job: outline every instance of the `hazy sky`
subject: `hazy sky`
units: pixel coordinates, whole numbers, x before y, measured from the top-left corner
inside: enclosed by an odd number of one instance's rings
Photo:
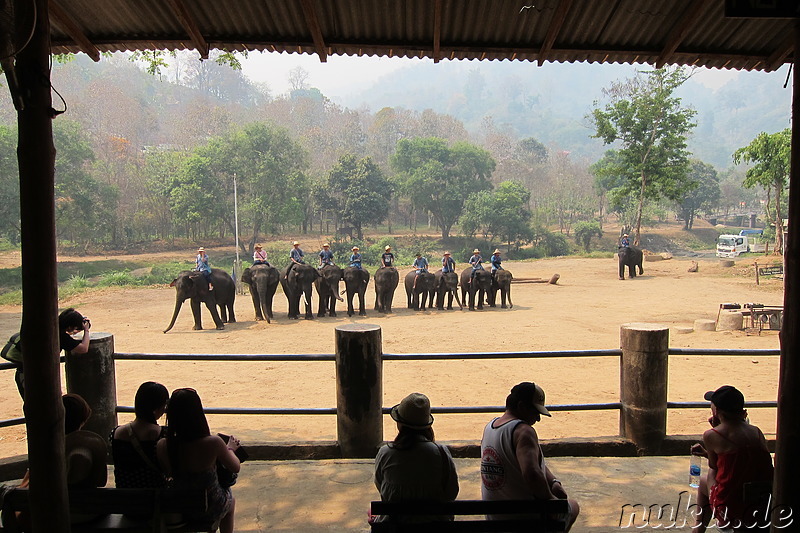
[[[316,55],[297,54],[259,53],[255,52],[243,61],[243,73],[255,82],[266,82],[275,97],[288,91],[288,79],[290,71],[299,66],[309,73],[308,84],[321,90],[322,93],[331,98],[340,97],[353,90],[353,85],[359,85],[366,89],[380,77],[403,67],[432,60],[427,59],[419,59],[335,56],[329,56],[326,63],[321,63]],[[694,79],[711,88],[715,89],[739,75],[738,71],[711,69],[698,69]],[[534,63],[531,63],[532,68],[537,68]],[[785,65],[782,70],[785,77]]]

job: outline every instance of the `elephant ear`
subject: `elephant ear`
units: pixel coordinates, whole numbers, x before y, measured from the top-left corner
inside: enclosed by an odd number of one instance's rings
[[[245,283],[251,283],[252,280],[250,268],[248,267],[249,268],[245,268],[243,272],[241,277],[241,281]]]

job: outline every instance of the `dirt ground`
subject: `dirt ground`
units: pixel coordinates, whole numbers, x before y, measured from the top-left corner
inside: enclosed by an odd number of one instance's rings
[[[367,317],[339,317],[297,321],[286,319],[286,299],[278,292],[273,323],[257,322],[249,295],[238,296],[235,305],[237,322],[221,330],[193,331],[190,309],[185,305],[173,330],[164,334],[174,306],[174,289],[167,287],[90,292],[66,302],[91,318],[95,331],[114,333],[116,352],[179,353],[334,353],[334,327],[350,323],[378,324],[382,329],[384,353],[473,352],[605,349],[619,348],[619,325],[631,322],[652,322],[669,326],[671,347],[722,348],[779,348],[777,332],[748,335],[743,331],[679,333],[676,328],[691,327],[696,319],[715,319],[721,302],[783,304],[782,283],[772,280],[757,287],[752,277],[732,275],[747,266],[748,260],[739,260],[734,268],[722,268],[716,260],[700,261],[699,272],[688,273],[689,261],[678,259],[644,263],[645,274],[632,280],[618,281],[615,259],[556,258],[529,262],[505,262],[516,278],[548,278],[556,272],[562,276],[557,284],[513,284],[513,309],[487,308],[481,311],[413,311],[406,309],[405,292],[399,287],[394,298],[395,314],[383,316],[372,310],[375,289],[368,287]],[[519,381],[534,380],[545,388],[548,404],[614,402],[619,400],[619,367],[617,358],[567,358],[464,361],[455,356],[452,361],[384,362],[384,405],[391,406],[411,391],[425,392],[435,406],[502,405],[509,388]],[[117,362],[116,366],[119,405],[132,405],[135,390],[143,380],[157,380],[171,389],[188,386],[196,388],[208,407],[335,407],[334,363],[326,362]],[[777,392],[778,357],[670,357],[669,401],[698,401],[704,392],[729,382],[742,389],[748,400],[775,400]],[[216,415],[209,418],[213,430],[239,435],[243,442],[333,440],[337,437],[334,416],[238,416]],[[618,433],[618,412],[597,411],[584,413],[558,412],[536,426],[542,438],[614,435]],[[439,440],[478,440],[488,415],[439,415],[434,426]],[[668,419],[669,434],[699,433],[706,427],[706,410],[671,410]],[[21,404],[9,371],[0,394],[0,419],[22,416]],[[24,426],[0,429],[0,456],[26,453]],[[21,307],[0,306],[0,332],[7,336],[19,329]],[[751,420],[769,434],[775,432],[775,409],[751,409]],[[384,435],[390,439],[395,431],[388,416]],[[204,310],[204,326],[214,326]],[[14,263],[6,257],[0,264]]]

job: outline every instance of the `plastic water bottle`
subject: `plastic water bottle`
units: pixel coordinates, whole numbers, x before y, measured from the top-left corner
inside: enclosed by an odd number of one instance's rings
[[[693,488],[697,488],[699,487],[701,471],[701,457],[694,455],[690,455],[689,478],[689,486]]]

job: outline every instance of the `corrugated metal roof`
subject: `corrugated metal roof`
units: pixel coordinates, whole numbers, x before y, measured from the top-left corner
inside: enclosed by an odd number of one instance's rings
[[[73,24],[68,24],[51,14],[52,50],[56,53],[89,53],[155,49],[214,48],[232,50],[255,50],[317,54],[324,60],[327,55],[366,55],[463,59],[504,59],[533,61],[677,64],[752,70],[773,70],[793,58],[792,19],[726,19],[723,0],[230,0],[50,0]]]

